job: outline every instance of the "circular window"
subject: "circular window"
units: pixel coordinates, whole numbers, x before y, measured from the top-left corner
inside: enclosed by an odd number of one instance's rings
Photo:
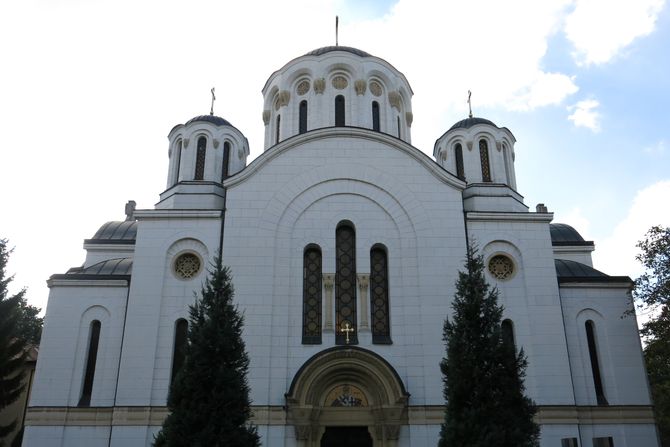
[[[299,96],[305,95],[309,90],[310,88],[310,82],[307,80],[302,80],[302,81],[298,83],[296,90]]]
[[[347,87],[348,86],[348,82],[346,78],[344,76],[338,75],[339,76],[335,76],[332,80],[332,84],[335,89],[341,90]]]
[[[374,80],[370,82],[369,87],[370,90],[373,95],[378,97],[382,95],[382,88],[380,84],[376,81],[374,81]]]
[[[504,255],[495,255],[489,260],[488,267],[489,271],[496,279],[501,280],[507,280],[511,278],[514,273],[514,264],[512,260],[508,257]]]
[[[175,259],[174,266],[174,272],[177,277],[181,279],[187,280],[192,278],[196,276],[200,271],[201,267],[201,263],[200,258],[196,255],[192,253],[185,253],[180,255]]]

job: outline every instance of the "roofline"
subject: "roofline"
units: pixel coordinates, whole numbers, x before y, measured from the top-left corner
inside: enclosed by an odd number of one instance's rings
[[[579,276],[561,277],[557,276],[558,281],[559,285],[563,284],[586,283],[597,283],[601,284],[606,283],[612,284],[617,283],[630,287],[635,283],[630,277],[626,276]]]

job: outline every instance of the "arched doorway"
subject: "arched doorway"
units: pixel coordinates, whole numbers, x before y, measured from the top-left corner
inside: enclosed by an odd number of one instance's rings
[[[296,437],[302,447],[328,447],[332,445],[341,445],[367,447],[394,447],[399,436],[401,425],[407,425],[407,402],[409,397],[400,378],[391,365],[376,353],[357,347],[345,346],[328,349],[317,354],[307,361],[295,375],[286,398],[287,422],[295,428]]]

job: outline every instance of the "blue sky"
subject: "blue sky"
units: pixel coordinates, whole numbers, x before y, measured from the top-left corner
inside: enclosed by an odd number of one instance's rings
[[[216,112],[236,125],[250,139],[251,160],[262,152],[263,125],[261,88],[268,76],[292,58],[334,42],[334,16],[340,15],[340,44],[357,47],[389,61],[406,75],[414,90],[412,144],[431,156],[435,139],[467,113],[467,91],[472,89],[474,113],[514,132],[518,189],[532,210],[541,201],[557,214],[555,221],[569,223],[596,243],[595,267],[611,274],[639,275],[634,244],[652,224],[670,225],[670,51],[670,9],[663,0],[513,0],[502,2],[492,0],[452,1],[404,0],[379,2],[290,0],[275,2],[250,0],[243,2],[155,0],[135,1],[26,0],[0,3],[0,57],[4,68],[0,85],[0,119],[4,137],[0,160],[0,188],[4,197],[0,233],[16,248],[8,270],[16,275],[14,287],[27,286],[29,301],[44,308],[48,292],[44,280],[84,261],[83,243],[107,220],[121,220],[126,200],[136,199],[139,208],[152,208],[165,186],[167,175],[167,134],[174,125],[209,111],[209,88],[217,86]]]

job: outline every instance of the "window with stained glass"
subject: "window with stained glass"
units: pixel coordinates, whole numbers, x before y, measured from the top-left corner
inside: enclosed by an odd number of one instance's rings
[[[489,153],[487,140],[483,139],[480,139],[479,143],[482,178],[482,182],[491,182],[491,175],[489,159]]]
[[[322,256],[320,248],[315,245],[310,245],[304,250],[303,269],[303,321],[302,344],[322,344],[322,338]]]
[[[388,271],[388,262],[387,253],[385,248],[377,245],[372,248],[370,254],[370,290],[372,342],[376,344],[391,344],[390,331],[389,304]]]
[[[357,344],[356,283],[356,271],[355,256],[356,252],[355,241],[355,231],[351,223],[341,223],[336,230],[336,271],[335,286],[336,334],[336,344],[347,344],[347,339],[349,340],[348,344]]]
[[[196,157],[195,171],[194,180],[203,180],[204,175],[206,152],[207,139],[204,137],[200,137],[197,142]]]

